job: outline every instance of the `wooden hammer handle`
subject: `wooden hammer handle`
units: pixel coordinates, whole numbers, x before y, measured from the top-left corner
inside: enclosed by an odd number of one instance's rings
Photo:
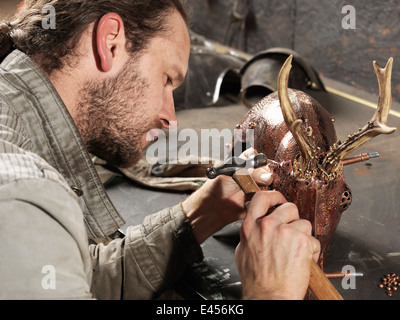
[[[312,260],[311,267],[311,273],[310,277],[309,288],[312,293],[316,299],[321,300],[343,300],[342,296],[339,293],[321,269],[314,260]]]
[[[234,173],[232,177],[233,177],[234,181],[238,184],[245,194],[249,198],[257,192],[261,190],[254,180],[249,174],[247,170],[248,169],[240,169]]]
[[[321,269],[313,259],[311,265],[311,273],[310,277],[309,288],[312,293],[317,300],[344,300]],[[247,196],[251,196],[260,191],[259,187],[248,173],[246,169],[241,169],[236,172],[233,176],[233,178],[236,182],[242,189]]]

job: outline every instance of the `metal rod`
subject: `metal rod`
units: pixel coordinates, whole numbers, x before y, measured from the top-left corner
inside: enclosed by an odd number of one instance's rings
[[[369,160],[373,158],[376,158],[380,156],[378,152],[375,152],[371,153],[364,153],[360,155],[347,158],[342,161],[343,166],[344,166],[355,163],[362,162]]]
[[[338,272],[331,272],[329,273],[325,273],[325,276],[329,279],[335,279],[339,278],[350,277],[363,276],[363,273],[354,273],[346,272],[348,273]]]

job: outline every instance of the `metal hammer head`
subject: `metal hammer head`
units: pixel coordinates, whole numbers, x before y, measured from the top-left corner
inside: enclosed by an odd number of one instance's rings
[[[269,160],[267,159],[265,155],[260,153],[253,155],[247,159],[243,159],[238,157],[233,157],[226,160],[221,166],[217,168],[213,167],[207,168],[207,176],[209,179],[213,179],[220,175],[224,175],[231,176],[237,171],[244,168],[258,168],[267,165]]]

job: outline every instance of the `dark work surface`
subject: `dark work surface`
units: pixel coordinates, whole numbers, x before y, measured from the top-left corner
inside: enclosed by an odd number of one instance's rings
[[[325,261],[325,272],[341,271],[344,266],[349,265],[364,275],[355,279],[356,289],[342,289],[342,279],[332,279],[332,282],[344,299],[400,299],[400,292],[395,292],[392,297],[388,297],[383,289],[378,288],[382,276],[388,273],[400,273],[400,177],[399,170],[400,166],[399,135],[397,131],[393,135],[377,137],[355,152],[359,154],[365,152],[380,152],[380,157],[367,162],[350,165],[345,168],[346,181],[353,193],[353,201],[349,209],[344,212]],[[239,240],[240,221],[228,226],[209,239],[202,245],[205,259],[188,270],[176,289],[183,297],[191,299],[240,299],[241,286],[234,260],[234,249]],[[126,226],[140,223],[145,215],[155,212],[165,207],[177,204],[189,195],[184,192],[174,192],[145,188],[126,180],[122,180],[108,187],[109,194],[115,205],[127,221]],[[372,117],[375,110],[332,94],[321,93],[318,99],[335,118],[335,124],[339,140],[356,131]],[[247,111],[246,107],[233,105],[226,107],[212,107],[206,111],[199,109],[177,113],[183,127],[205,128],[234,126]],[[400,119],[396,116],[390,115],[388,125],[400,128]],[[234,116],[230,119],[223,115],[228,113]],[[399,112],[398,104],[391,108]]]

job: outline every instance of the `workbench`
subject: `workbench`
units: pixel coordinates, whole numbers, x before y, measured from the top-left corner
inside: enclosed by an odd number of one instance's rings
[[[330,279],[345,300],[360,299],[389,300],[400,299],[400,292],[396,292],[390,297],[378,286],[383,275],[394,272],[400,275],[400,149],[400,136],[398,131],[393,134],[378,136],[356,151],[356,155],[366,152],[379,152],[380,157],[366,162],[345,166],[345,179],[352,191],[353,200],[349,209],[343,213],[340,223],[331,243],[325,262],[325,272],[341,271],[344,266],[349,265],[353,266],[357,272],[364,275],[355,278],[356,289],[343,289],[341,279]],[[190,267],[175,289],[180,297],[186,299],[239,299],[241,294],[241,284],[235,264],[234,251],[239,239],[240,221],[228,226],[203,243],[204,260]],[[376,97],[329,79],[323,79],[328,91],[311,93],[330,113],[335,119],[335,125],[338,137],[341,141],[367,123],[375,111],[368,103],[376,104]],[[145,216],[184,200],[191,193],[148,188],[124,178],[115,181],[107,187],[108,194],[127,223],[121,230],[124,231],[128,225],[140,224]],[[191,128],[198,130],[208,128],[232,128],[243,118],[248,109],[240,103],[177,111],[180,129]],[[400,129],[400,105],[394,101],[387,125]]]

